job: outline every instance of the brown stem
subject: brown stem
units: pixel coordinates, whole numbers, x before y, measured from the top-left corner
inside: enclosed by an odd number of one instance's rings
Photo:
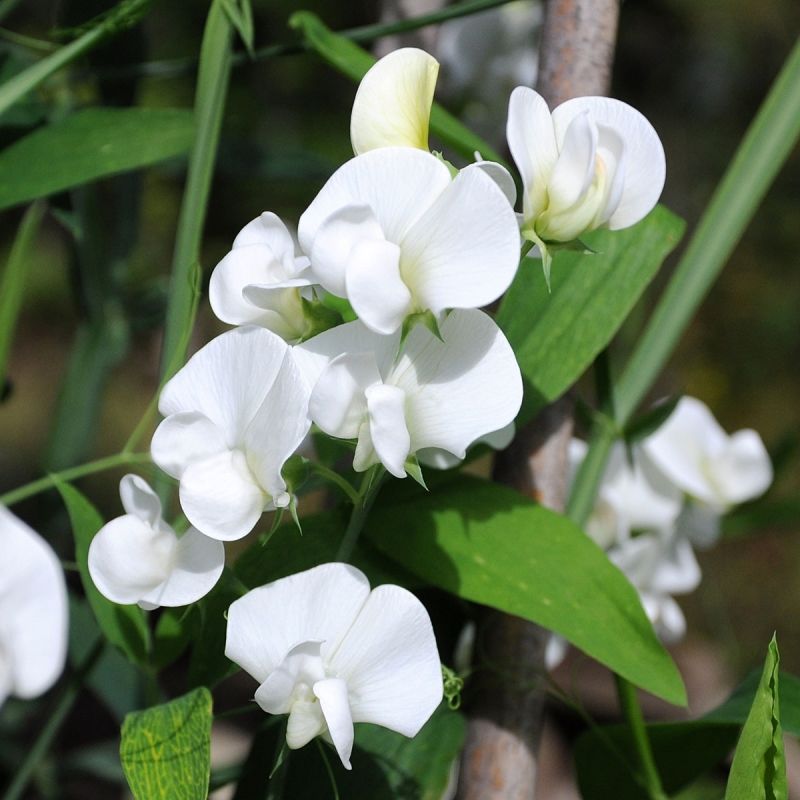
[[[549,633],[536,625],[493,610],[485,610],[480,628],[478,654],[479,664],[472,689],[469,726],[463,754],[457,800],[530,800],[534,797],[538,747],[545,696],[541,678],[544,671],[544,652]],[[541,45],[538,90],[553,108],[565,100],[582,95],[607,95],[616,40],[619,0],[547,0]],[[569,394],[544,409],[533,422],[521,429],[511,446],[497,458],[494,477],[555,510],[563,510],[567,492],[567,450],[572,431],[573,402]]]

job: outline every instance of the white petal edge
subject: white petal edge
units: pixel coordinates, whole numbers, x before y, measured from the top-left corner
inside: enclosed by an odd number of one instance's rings
[[[318,698],[330,737],[344,767],[348,770],[352,769],[350,761],[354,742],[354,728],[348,698],[348,684],[340,678],[327,678],[314,684],[313,689],[314,695]]]
[[[127,474],[121,479],[119,488],[121,503],[126,513],[135,516],[152,526],[157,525],[161,520],[162,509],[159,497],[144,479],[134,474]]]
[[[228,448],[223,431],[209,419],[199,412],[183,412],[170,415],[160,423],[153,436],[151,443],[151,455],[155,464],[172,477],[179,479],[187,468],[198,461],[226,452]]]
[[[388,471],[397,478],[403,478],[407,475],[404,466],[410,451],[410,436],[405,419],[405,393],[399,387],[382,384],[377,384],[366,389],[365,394],[370,423],[370,434],[371,442],[381,462]]]

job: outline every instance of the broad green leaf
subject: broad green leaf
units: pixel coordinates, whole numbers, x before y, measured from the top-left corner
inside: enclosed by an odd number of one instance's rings
[[[785,758],[779,708],[779,681],[778,677],[779,655],[776,640],[774,636],[769,646],[762,676],[752,705],[737,745],[726,789],[725,800],[786,800],[788,794]]]
[[[504,297],[496,319],[517,354],[525,385],[525,396],[519,421],[526,421],[545,405],[558,397],[575,382],[611,340],[668,255],[680,241],[684,222],[659,205],[643,221],[623,231],[596,231],[586,235],[586,242],[597,252],[589,255],[567,250],[559,251],[554,260],[552,276],[552,293],[548,293],[539,260],[524,258],[514,281]]]
[[[62,120],[36,130],[0,152],[0,174],[4,175],[0,188],[0,210],[40,197],[46,196],[111,175],[141,168],[187,152],[194,136],[194,118],[191,111],[173,109],[115,108],[93,108],[75,112]],[[53,158],[53,153],[69,153],[69,158]]]
[[[136,800],[205,800],[208,794],[210,770],[210,737],[212,718],[212,696],[206,688],[201,687],[171,702],[127,715],[123,724],[120,748],[120,758],[125,776]]]
[[[75,544],[75,556],[84,590],[98,624],[105,637],[136,663],[144,663],[148,648],[149,630],[142,610],[136,605],[123,606],[106,599],[95,587],[88,570],[88,552],[91,541],[103,524],[102,517],[82,493],[69,484],[59,481],[56,485],[66,506],[72,526]]]
[[[701,718],[685,722],[649,724],[647,730],[664,788],[669,792],[678,791],[720,762],[734,747],[738,735],[747,718],[761,679],[761,670],[750,674],[724,703]],[[626,726],[613,725],[587,731],[578,739],[575,749],[576,764],[582,795],[586,800],[606,800],[605,786],[614,785],[617,800],[648,800],[646,792],[632,780],[630,764],[635,763],[635,752]],[[800,737],[800,678],[781,672],[780,683],[782,727],[787,732]]]
[[[331,31],[315,14],[307,11],[298,11],[289,18],[289,25],[302,33],[305,43],[336,69],[353,80],[358,82],[375,62],[375,58],[369,53],[352,41]],[[436,103],[433,103],[430,120],[430,131],[444,143],[472,162],[476,151],[485,159],[505,164],[504,159],[486,142],[467,128],[456,118]]]
[[[344,770],[334,750],[327,744],[313,741],[301,749],[289,752],[285,787],[282,796],[286,798],[334,798],[333,781],[341,800],[376,800],[384,798],[402,798],[406,800],[440,800],[447,785],[452,765],[462,747],[466,730],[464,717],[442,704],[415,738],[410,739],[392,731],[369,724],[356,724],[355,744],[352,756],[352,771]],[[259,800],[267,796],[270,769],[280,746],[279,738],[284,735],[282,725],[271,724],[257,735],[238,784],[235,800]]]
[[[442,480],[430,494],[406,492],[405,500],[382,502],[371,513],[364,532],[378,549],[424,580],[456,595],[533,621],[562,635],[578,647],[636,685],[675,704],[686,705],[685,689],[675,664],[657,638],[634,589],[603,551],[571,521],[534,503],[505,486],[462,475]]]

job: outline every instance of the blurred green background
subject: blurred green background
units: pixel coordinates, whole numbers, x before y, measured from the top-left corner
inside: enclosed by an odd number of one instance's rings
[[[120,449],[152,397],[157,380],[160,331],[186,161],[174,160],[141,173],[106,180],[52,199],[51,210],[39,235],[10,366],[11,392],[0,408],[0,490],[11,489],[42,473]],[[800,673],[800,597],[795,591],[800,565],[800,158],[795,151],[682,343],[653,396],[683,392],[703,398],[728,430],[751,426],[760,432],[776,461],[777,480],[766,497],[740,510],[727,524],[727,537],[715,550],[700,556],[706,580],[685,602],[693,635],[713,640],[735,674],[758,662],[773,630],[777,627],[785,668]],[[755,111],[800,31],[800,5],[794,0],[630,0],[622,8],[612,94],[640,108],[660,133],[667,153],[668,175],[663,202],[694,226]],[[240,228],[263,210],[272,210],[293,224],[328,175],[351,154],[347,124],[355,86],[309,53],[243,63],[235,69],[207,220],[202,262],[205,280]],[[196,58],[207,6],[196,0],[157,1],[145,22],[48,81],[39,92],[0,120],[0,146],[10,144],[39,123],[87,105],[191,106]],[[441,100],[502,151],[508,91],[527,74],[532,81],[542,8],[536,3],[515,3],[511,39],[479,34],[497,24],[488,16],[476,17],[478,36],[453,21],[440,26]],[[31,60],[33,50],[6,31],[46,40],[108,8],[108,3],[85,0],[24,0],[0,22],[0,64],[6,77]],[[273,0],[254,0],[256,46],[295,40],[285,22],[298,4]],[[377,21],[378,4],[320,2],[306,4],[336,30]],[[612,355],[622,357],[639,332],[675,261],[673,257],[621,332]],[[106,514],[117,515],[116,473],[87,480],[87,490]],[[0,214],[0,263],[5,263],[23,209]],[[221,328],[203,303],[193,345],[195,349]],[[59,392],[70,369],[92,389],[78,401]],[[48,516],[48,502],[36,500],[18,508],[32,522]]]

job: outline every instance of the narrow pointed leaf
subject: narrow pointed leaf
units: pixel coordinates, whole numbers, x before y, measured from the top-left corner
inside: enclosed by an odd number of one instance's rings
[[[127,715],[123,725],[120,749],[120,757],[125,775],[135,800],[203,800],[207,797],[210,773],[210,737],[212,718],[212,700],[210,692],[203,686],[171,702]]]
[[[371,513],[364,532],[374,546],[420,578],[458,596],[528,619],[556,632],[633,683],[670,702],[685,705],[685,690],[676,666],[657,638],[634,589],[598,546],[567,518],[538,506],[520,494],[501,485],[465,476],[454,476],[437,483],[429,494],[403,489],[404,495],[384,502]]]

